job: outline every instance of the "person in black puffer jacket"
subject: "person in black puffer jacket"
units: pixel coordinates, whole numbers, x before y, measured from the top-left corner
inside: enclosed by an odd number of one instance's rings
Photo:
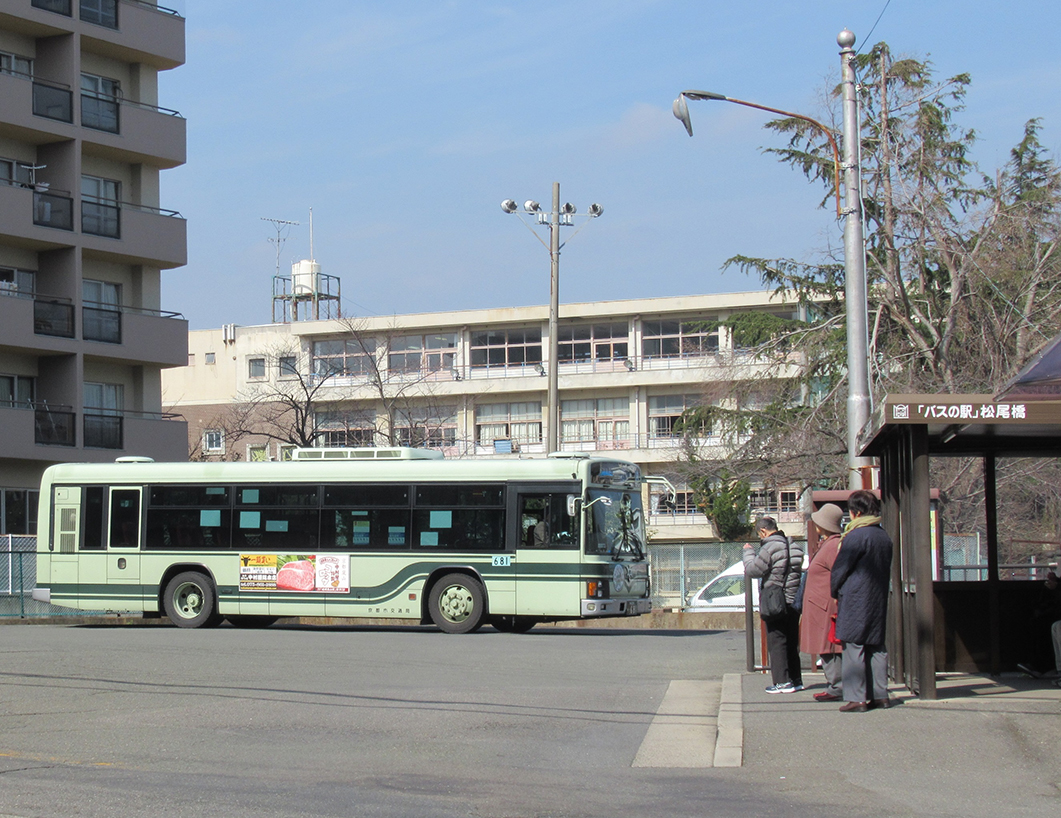
[[[890,704],[887,685],[887,658],[885,640],[893,545],[889,536],[880,525],[880,504],[875,495],[867,491],[856,491],[848,498],[848,510],[852,518],[845,528],[831,575],[831,593],[838,601],[836,636],[843,642],[842,681],[844,704],[839,709],[844,712],[863,712],[872,707],[887,708]]]
[[[751,543],[744,543],[743,558],[746,578],[760,578],[760,599],[764,588],[773,585],[783,586],[788,609],[784,615],[764,620],[767,630],[767,645],[773,684],[765,689],[769,693],[790,693],[805,689],[803,685],[799,649],[799,613],[792,606],[799,588],[804,551],[801,545],[794,543],[779,529],[774,518],[764,516],[757,519],[754,526],[760,537],[760,548],[756,554]]]

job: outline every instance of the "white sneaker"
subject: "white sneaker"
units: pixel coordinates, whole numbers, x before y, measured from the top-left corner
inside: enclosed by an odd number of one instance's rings
[[[795,692],[796,689],[790,681],[769,686],[764,690],[769,694],[790,693]]]

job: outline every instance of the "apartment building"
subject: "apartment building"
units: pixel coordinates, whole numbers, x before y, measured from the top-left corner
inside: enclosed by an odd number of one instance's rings
[[[185,22],[180,15],[146,0],[0,0],[0,430],[0,534],[33,533],[38,479],[46,466],[61,461],[102,461],[133,453],[164,459],[186,459],[186,424],[162,413],[161,369],[187,363],[187,321],[161,308],[160,273],[186,264],[186,223],[179,213],[160,207],[159,172],[185,163],[186,122],[177,112],[158,106],[158,74],[184,64]]]
[[[449,457],[502,458],[545,457],[548,437],[548,373],[557,366],[560,409],[559,450],[613,455],[637,462],[646,474],[668,477],[677,492],[672,502],[661,502],[662,489],[649,490],[652,513],[649,524],[656,541],[697,542],[714,539],[713,529],[697,508],[677,466],[683,438],[679,421],[686,409],[708,402],[731,406],[767,399],[766,365],[736,347],[722,322],[738,311],[770,312],[786,318],[797,318],[798,306],[769,292],[752,292],[560,305],[556,362],[549,360],[548,306],[536,306],[337,320],[311,320],[246,327],[232,325],[190,333],[187,366],[163,372],[163,407],[188,419],[189,451],[200,459],[281,459],[293,445],[261,435],[266,428],[286,435],[297,424],[304,439],[318,446],[412,445],[439,448]],[[758,510],[776,513],[794,535],[804,527],[799,492],[786,487],[758,486],[753,500]],[[723,451],[734,439],[706,425],[697,432],[697,445]],[[768,375],[775,380],[797,372],[795,356],[788,370]]]

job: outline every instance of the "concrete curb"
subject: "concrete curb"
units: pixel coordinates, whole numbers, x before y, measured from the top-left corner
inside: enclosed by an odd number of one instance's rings
[[[742,674],[730,673],[723,676],[722,688],[717,721],[717,734],[713,764],[714,767],[741,767],[743,762],[743,715]]]

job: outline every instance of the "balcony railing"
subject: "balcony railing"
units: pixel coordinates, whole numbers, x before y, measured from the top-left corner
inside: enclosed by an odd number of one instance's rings
[[[113,306],[97,305],[87,302],[83,307],[83,339],[118,344],[122,343],[122,325],[120,309]]]
[[[120,206],[116,203],[107,203],[96,201],[83,200],[81,207],[81,233],[119,239],[121,232]]]
[[[34,298],[34,334],[68,338],[74,338],[74,308],[71,300],[55,297],[40,296]]]
[[[81,93],[81,126],[117,134],[120,130],[119,102],[116,98],[87,93]]]
[[[35,225],[73,231],[73,200],[70,196],[55,192],[46,192],[38,189],[34,194],[33,221]]]
[[[31,5],[36,8],[64,15],[72,18],[72,4],[71,0],[32,0]]]
[[[32,114],[68,123],[73,123],[73,115],[72,92],[69,87],[34,79],[33,83]]]
[[[80,0],[80,20],[113,29],[118,29],[118,0]]]
[[[83,438],[85,448],[123,449],[123,418],[121,414],[116,414],[111,410],[99,410],[86,407],[83,418]]]
[[[71,407],[61,406],[49,406],[44,402],[34,403],[35,423],[35,443],[45,445],[76,446],[75,431],[76,416]]]

